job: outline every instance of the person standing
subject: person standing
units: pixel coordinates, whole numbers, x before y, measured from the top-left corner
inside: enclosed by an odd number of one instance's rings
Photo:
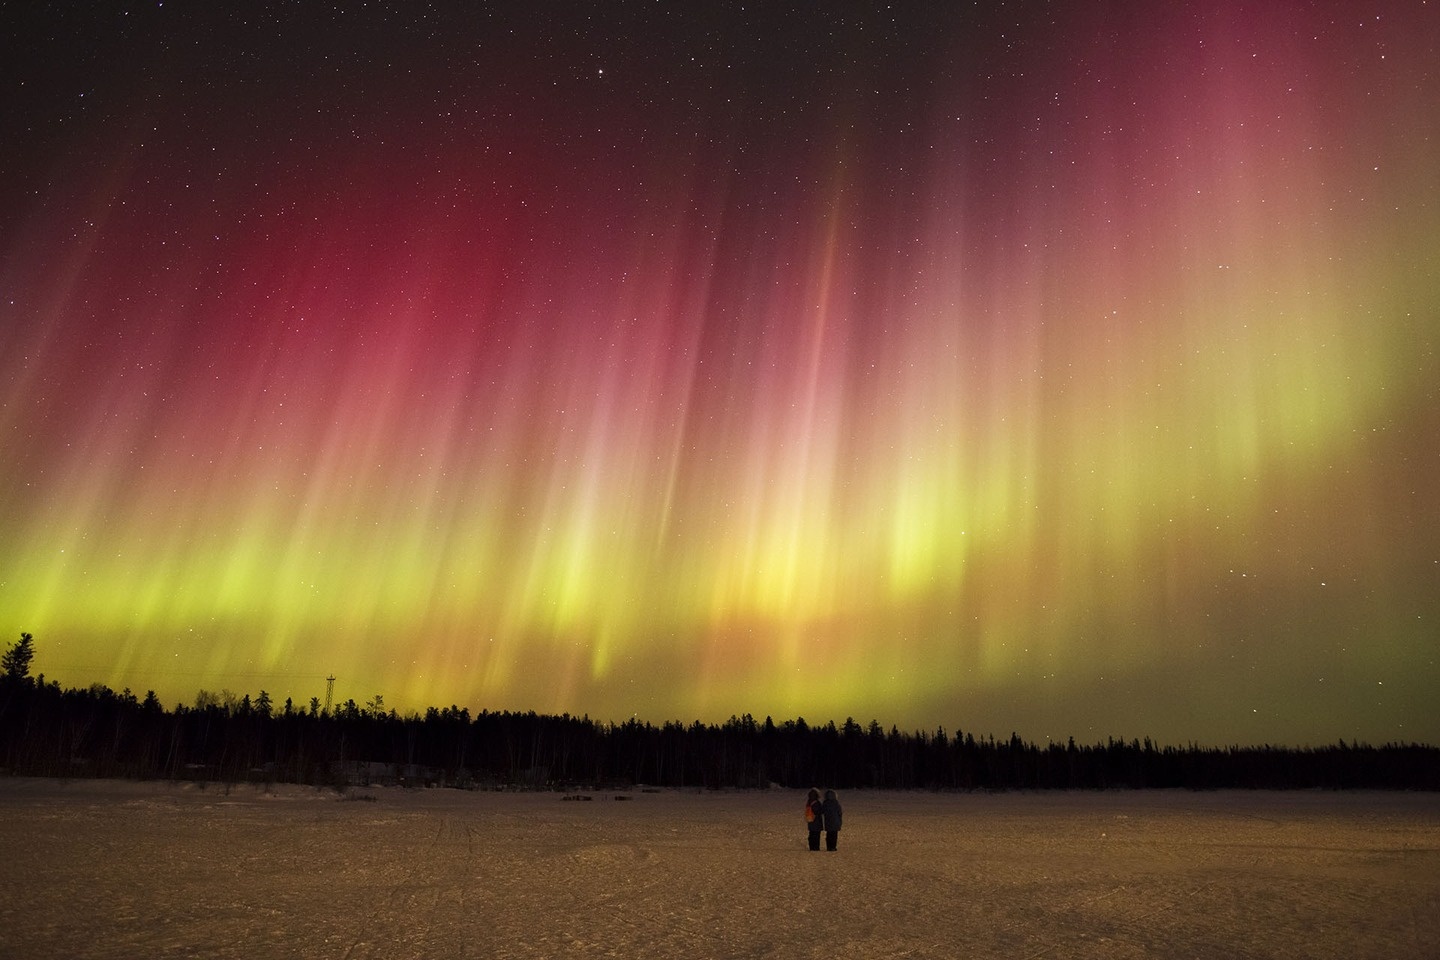
[[[824,827],[824,807],[818,789],[811,788],[807,797],[805,809],[805,816],[808,832],[808,843],[810,851],[819,851],[821,832]]]
[[[841,828],[842,816],[842,809],[834,789],[827,789],[821,806],[825,832],[826,850],[833,852],[837,850],[838,834]]]

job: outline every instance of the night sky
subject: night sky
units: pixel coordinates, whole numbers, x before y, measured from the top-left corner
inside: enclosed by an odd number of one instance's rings
[[[1440,8],[1434,2],[700,3],[166,3],[0,4],[0,641],[36,635],[35,670],[64,685],[156,690],[168,707],[208,689],[308,702],[326,692],[407,712],[433,705],[713,722],[741,713],[1076,740],[1150,736],[1174,744],[1440,741]]]

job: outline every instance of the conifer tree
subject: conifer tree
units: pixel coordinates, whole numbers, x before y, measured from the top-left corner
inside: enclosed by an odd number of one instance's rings
[[[0,675],[9,680],[20,681],[28,681],[30,666],[34,656],[33,637],[30,633],[22,632],[18,641],[0,657]]]

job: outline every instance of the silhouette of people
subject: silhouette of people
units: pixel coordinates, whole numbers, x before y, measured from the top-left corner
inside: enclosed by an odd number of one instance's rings
[[[842,816],[842,809],[834,789],[827,789],[821,806],[825,833],[826,850],[833,852],[837,850],[838,834],[841,828]]]
[[[808,831],[808,843],[810,851],[819,851],[821,832],[824,827],[824,808],[818,789],[811,788],[807,797],[805,809],[805,815]]]

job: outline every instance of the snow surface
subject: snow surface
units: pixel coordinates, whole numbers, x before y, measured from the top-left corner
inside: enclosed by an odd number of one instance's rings
[[[806,850],[801,792],[716,793],[631,791],[566,801],[559,794],[353,788],[346,794],[312,788],[0,779],[0,958],[67,957],[532,958],[536,957],[1403,958],[1440,956],[1440,798],[1433,794],[1120,792],[1116,793],[962,794],[841,792],[846,824],[836,854]]]

